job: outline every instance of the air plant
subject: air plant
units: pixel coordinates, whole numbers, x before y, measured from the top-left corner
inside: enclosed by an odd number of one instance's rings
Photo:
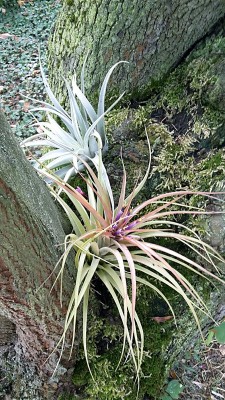
[[[202,241],[196,233],[186,226],[173,220],[173,216],[185,214],[205,214],[210,213],[197,208],[182,205],[181,200],[188,195],[200,195],[212,198],[214,193],[186,191],[180,191],[161,194],[132,207],[132,202],[144,185],[149,175],[150,163],[143,179],[134,188],[131,194],[126,197],[126,172],[124,166],[121,191],[117,206],[115,208],[112,190],[106,170],[102,162],[102,145],[100,135],[95,135],[99,143],[98,159],[94,161],[96,167],[91,167],[87,162],[83,160],[87,173],[87,177],[82,175],[87,187],[86,197],[79,187],[75,189],[65,182],[45,171],[45,175],[53,180],[68,197],[72,203],[74,210],[70,207],[54,188],[51,188],[53,195],[59,202],[66,212],[73,227],[73,232],[65,237],[65,251],[62,257],[62,264],[56,279],[60,279],[62,284],[64,270],[67,257],[73,247],[76,252],[75,260],[76,278],[74,289],[68,306],[63,333],[59,344],[63,350],[68,329],[73,326],[72,350],[76,334],[77,311],[80,306],[83,310],[83,345],[87,364],[89,368],[87,345],[87,324],[89,295],[93,278],[96,275],[103,283],[112,297],[116,306],[123,325],[124,336],[121,356],[118,365],[123,358],[128,346],[128,357],[132,358],[138,378],[140,372],[143,355],[144,341],[144,334],[141,322],[136,311],[136,293],[138,284],[146,285],[163,298],[175,319],[174,311],[168,299],[159,288],[162,284],[167,285],[181,296],[190,309],[199,328],[200,324],[197,313],[199,309],[209,316],[208,308],[193,286],[180,271],[186,268],[194,274],[204,276],[208,279],[215,278],[219,281],[223,282],[220,277],[206,269],[197,261],[186,256],[161,244],[160,240],[168,238],[183,244],[205,262],[212,264],[216,268],[215,263],[222,260],[221,256],[211,247]],[[131,285],[131,295],[127,288]],[[159,286],[153,282],[160,282]],[[179,228],[182,232],[176,233]]]
[[[42,131],[20,142],[23,148],[37,146],[43,146],[47,151],[34,165],[38,170],[44,162],[47,168],[54,171],[58,176],[66,181],[72,176],[84,168],[83,159],[88,163],[95,157],[98,150],[98,143],[92,133],[96,132],[100,135],[103,146],[103,152],[107,151],[107,141],[104,118],[107,113],[119,102],[124,93],[120,95],[116,101],[105,111],[105,98],[108,82],[112,73],[117,66],[122,63],[126,63],[125,61],[121,61],[112,66],[106,75],[100,90],[97,112],[93,107],[85,95],[85,88],[84,75],[86,59],[81,72],[81,90],[77,84],[75,75],[72,80],[72,88],[65,79],[70,107],[70,114],[61,106],[50,88],[42,67],[40,63],[41,74],[47,94],[52,104],[44,103],[44,107],[35,108],[33,111],[41,110],[47,113],[48,122],[38,122],[37,124]],[[53,118],[52,114],[58,117],[60,124]]]

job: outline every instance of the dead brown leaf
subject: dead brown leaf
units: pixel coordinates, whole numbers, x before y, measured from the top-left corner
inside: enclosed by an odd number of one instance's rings
[[[25,101],[23,106],[23,110],[26,112],[27,112],[30,106],[30,102],[29,101]]]
[[[224,356],[225,356],[225,345],[221,345],[219,348],[220,353]]]
[[[163,317],[152,317],[152,321],[153,320],[158,323],[163,323],[169,320],[173,319],[173,316],[165,316]]]
[[[32,76],[35,76],[39,74],[40,72],[40,71],[38,68],[36,71],[35,69],[32,73]]]
[[[0,35],[0,39],[9,39],[7,38],[11,37],[16,40],[20,39],[16,36],[8,33],[3,33],[1,34]]]
[[[6,38],[10,37],[14,36],[8,33],[2,33],[4,34],[0,34],[0,39],[8,39]]]
[[[169,373],[170,378],[175,379],[177,379],[177,375],[175,371],[174,370],[170,370]]]

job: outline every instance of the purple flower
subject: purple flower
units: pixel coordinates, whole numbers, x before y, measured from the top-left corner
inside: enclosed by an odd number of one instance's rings
[[[135,221],[134,221],[127,225],[124,229],[125,230],[130,230],[134,227],[136,226],[139,221],[137,220]]]
[[[84,197],[88,197],[86,195],[78,185],[75,190]]]
[[[115,218],[116,223],[119,219],[120,219],[124,212],[124,208],[125,210],[124,206],[117,214]]]

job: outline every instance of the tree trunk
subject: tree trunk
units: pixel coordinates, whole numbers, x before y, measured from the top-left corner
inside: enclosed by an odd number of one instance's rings
[[[125,90],[132,99],[142,99],[148,96],[149,89],[155,81],[159,80],[173,68],[193,45],[209,32],[212,28],[225,13],[225,0],[152,0],[145,2],[125,0],[97,0],[93,2],[89,0],[64,0],[63,8],[58,17],[49,45],[49,67],[52,87],[62,103],[65,102],[66,94],[65,85],[62,77],[71,76],[75,71],[79,74],[85,57],[88,52],[88,59],[85,79],[88,94],[95,95],[106,73],[113,64],[121,60],[129,61],[129,65],[119,66],[113,76],[110,87],[111,94]]]
[[[0,110],[0,277],[1,285],[0,298],[1,314],[14,323],[19,343],[23,353],[42,374],[51,375],[56,365],[57,358],[54,354],[46,361],[55,347],[62,333],[64,310],[60,305],[58,285],[50,294],[50,289],[54,280],[54,276],[41,286],[52,272],[62,252],[61,245],[64,239],[64,235],[58,211],[46,187],[24,156],[16,141],[2,112]],[[64,298],[70,295],[72,288],[72,280],[67,271],[65,275]],[[7,341],[7,327],[5,323],[4,336],[3,340]],[[9,334],[13,328],[9,323]]]

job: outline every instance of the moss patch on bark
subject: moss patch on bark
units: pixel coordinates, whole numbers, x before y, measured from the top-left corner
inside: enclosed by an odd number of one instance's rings
[[[108,119],[107,124],[109,135],[109,151],[105,161],[118,198],[122,171],[119,154],[121,145],[123,149],[123,158],[130,177],[129,191],[132,187],[140,166],[142,175],[148,163],[148,151],[145,139],[146,131],[150,139],[153,152],[152,163],[152,174],[139,201],[159,193],[184,188],[196,190],[218,190],[223,187],[225,166],[225,114],[222,105],[224,100],[222,71],[225,57],[225,39],[222,32],[219,36],[208,39],[190,54],[186,60],[162,83],[152,92],[150,100],[136,109],[126,109],[114,111]],[[187,344],[189,337],[198,337],[195,324],[189,313],[180,302],[180,298],[167,288],[163,288],[175,309],[178,321],[178,330],[172,320],[158,325],[152,318],[156,316],[168,316],[168,310],[160,299],[148,289],[141,286],[138,288],[137,309],[143,324],[145,335],[145,350],[139,394],[134,384],[135,378],[132,364],[128,362],[116,369],[121,349],[121,326],[111,304],[105,303],[104,318],[99,313],[90,325],[97,327],[90,340],[90,355],[95,381],[92,381],[82,357],[75,370],[73,382],[81,399],[117,400],[121,399],[134,400],[159,399],[169,370],[175,358]],[[209,230],[213,220],[192,218],[184,222],[203,235],[207,234],[213,245],[224,253],[224,224],[223,217],[217,222],[221,229],[214,229],[213,243]],[[212,312],[216,312],[212,305],[210,293],[215,292],[210,283],[196,278],[189,272],[187,276],[210,305]],[[192,205],[205,205],[199,197]]]

